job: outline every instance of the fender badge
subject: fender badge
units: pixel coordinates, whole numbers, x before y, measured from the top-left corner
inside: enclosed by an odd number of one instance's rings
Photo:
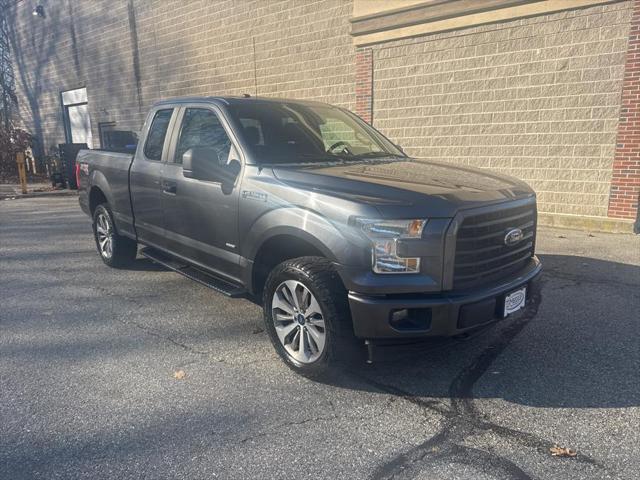
[[[242,197],[245,198],[261,201],[266,202],[267,200],[267,194],[265,194],[260,192],[244,190],[242,192]]]

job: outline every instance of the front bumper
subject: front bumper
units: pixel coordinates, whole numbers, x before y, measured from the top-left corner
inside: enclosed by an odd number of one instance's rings
[[[527,302],[531,301],[532,294],[539,288],[538,280],[542,267],[537,257],[533,257],[527,266],[513,276],[500,282],[478,289],[456,292],[452,291],[433,294],[378,295],[374,296],[349,292],[349,300],[355,335],[360,338],[371,339],[394,339],[439,336],[453,336],[492,322],[501,318],[499,314],[506,294],[523,286],[527,285]]]

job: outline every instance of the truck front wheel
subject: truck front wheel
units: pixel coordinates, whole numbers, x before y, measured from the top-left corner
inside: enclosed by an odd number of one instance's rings
[[[329,261],[320,257],[301,257],[285,261],[275,267],[267,278],[263,295],[263,305],[266,328],[275,349],[288,366],[297,372],[309,376],[316,376],[326,374],[342,359],[353,356],[356,351],[357,342],[353,333],[346,291],[340,279]]]
[[[106,204],[101,204],[96,207],[93,216],[93,230],[98,252],[104,263],[111,267],[117,268],[126,266],[130,264],[135,260],[137,252],[137,243],[129,238],[122,236],[117,233],[111,212],[109,208]]]

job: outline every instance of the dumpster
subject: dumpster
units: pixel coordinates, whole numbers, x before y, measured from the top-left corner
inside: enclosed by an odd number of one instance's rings
[[[76,189],[78,188],[76,180],[75,171],[76,158],[79,150],[88,148],[87,143],[66,143],[58,145],[62,167],[62,173],[65,179],[69,189]]]

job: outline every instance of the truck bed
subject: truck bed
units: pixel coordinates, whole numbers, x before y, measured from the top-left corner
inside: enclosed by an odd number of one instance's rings
[[[133,227],[133,216],[129,192],[129,171],[133,158],[133,154],[122,153],[100,150],[81,150],[77,157],[77,162],[84,170],[81,174],[81,185],[79,185],[80,197],[80,202],[83,209],[89,210],[91,200],[89,192],[91,186],[98,186],[107,198],[116,222],[116,227],[122,232],[131,236],[136,236]]]

